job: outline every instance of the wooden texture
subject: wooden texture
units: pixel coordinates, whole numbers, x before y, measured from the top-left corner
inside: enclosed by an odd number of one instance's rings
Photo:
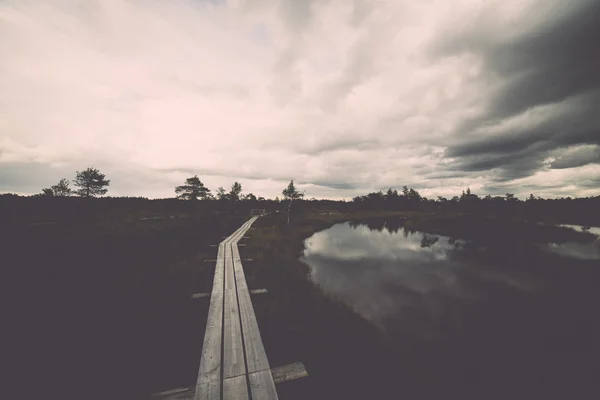
[[[249,378],[251,391],[253,400],[277,400],[278,396],[276,391],[274,382],[270,370],[261,371],[249,374]]]
[[[194,400],[195,387],[187,388],[179,388],[157,393],[152,394],[151,398],[157,400]]]
[[[196,389],[194,400],[220,400],[220,390],[221,388],[220,381],[214,381],[207,383],[199,384]]]
[[[195,399],[220,400],[221,393],[224,399],[249,399],[248,384],[250,385],[253,400],[262,399],[272,400],[277,398],[272,375],[258,328],[257,322],[246,281],[238,248],[238,241],[242,239],[253,223],[259,217],[253,217],[219,244],[212,290],[210,297],[209,311],[200,366],[196,388]],[[191,297],[197,298],[208,295],[199,293]],[[255,293],[264,293],[267,289],[257,289]]]
[[[239,305],[242,324],[248,369],[248,373],[260,371],[269,369],[269,365],[259,331],[254,311],[249,292],[247,288],[244,272],[242,266],[238,249],[233,246],[233,255],[235,275],[238,286],[243,286],[245,290],[238,290]]]
[[[223,313],[223,291],[222,286],[214,283],[211,296],[201,359],[198,379],[198,383],[206,383],[220,379],[221,367],[221,345]],[[219,268],[219,263],[217,263],[217,271]]]
[[[259,289],[249,290],[250,294],[261,294],[269,292],[267,290],[267,289],[262,288],[264,289]]]
[[[244,351],[242,341],[242,336],[239,313],[237,302],[235,289],[225,289],[225,311],[223,333],[223,342],[224,346],[223,357],[223,378],[235,377],[246,373],[244,358]]]
[[[223,380],[223,400],[245,400],[249,399],[247,380],[246,375],[242,375],[240,376],[234,377]]]
[[[233,265],[232,242],[234,243],[241,230],[238,230],[231,239],[225,246],[225,307],[223,333],[224,348],[223,353],[223,379],[245,374],[246,373],[240,321],[239,310]]]
[[[280,383],[291,380],[302,378],[309,376],[302,362],[297,362],[295,363],[286,365],[274,368],[271,370],[271,374],[275,383]]]

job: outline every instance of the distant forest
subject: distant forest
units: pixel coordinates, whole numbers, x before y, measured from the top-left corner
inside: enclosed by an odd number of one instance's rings
[[[405,211],[463,213],[555,222],[588,225],[600,224],[600,197],[545,199],[531,195],[526,200],[521,200],[509,193],[504,196],[478,196],[467,189],[460,194],[451,198],[440,197],[429,199],[420,195],[418,191],[411,188],[404,187],[399,191],[392,189],[370,193],[347,201],[308,199],[294,199],[294,212],[337,212],[344,213],[368,211]],[[13,194],[0,194],[0,222],[25,222],[34,223],[78,221],[95,217],[113,219],[135,219],[161,217],[177,217],[210,213],[220,213],[249,214],[251,209],[261,208],[268,212],[285,211],[289,201],[283,198],[269,199],[252,195],[243,195],[237,186],[235,196],[222,195],[217,198],[211,196],[197,201],[182,200],[177,198],[165,199],[149,199],[141,197],[113,197],[91,198],[67,196],[20,196]]]
[[[477,215],[517,218],[524,220],[540,220],[587,225],[600,223],[600,197],[545,199],[531,195],[526,200],[520,200],[510,192],[502,196],[490,196],[480,197],[468,188],[459,195],[449,198],[439,196],[433,200],[423,197],[417,190],[404,186],[399,190],[390,188],[385,192],[379,191],[356,197],[349,201],[305,199],[305,193],[298,191],[292,180],[282,191],[282,198],[268,199],[249,193],[244,194],[241,183],[234,182],[229,192],[220,186],[214,195],[196,175],[186,179],[183,184],[174,188],[175,198],[150,200],[142,197],[96,197],[107,194],[111,181],[96,168],[91,167],[77,172],[73,182],[63,178],[56,184],[32,196],[20,196],[13,194],[0,194],[0,222],[54,223],[99,218],[110,220],[135,220],[165,217],[172,218],[210,213],[247,214],[253,209],[263,209],[269,212],[289,211],[293,201],[295,212],[334,212],[343,213],[358,212],[399,211],[465,213]],[[71,183],[77,188],[72,190]]]

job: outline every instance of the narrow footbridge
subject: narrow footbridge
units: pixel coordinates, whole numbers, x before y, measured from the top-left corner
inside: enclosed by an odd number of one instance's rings
[[[278,399],[272,374],[262,341],[244,273],[237,243],[251,227],[258,217],[254,216],[219,244],[208,316],[199,371],[195,392],[195,400],[245,399],[262,400]]]

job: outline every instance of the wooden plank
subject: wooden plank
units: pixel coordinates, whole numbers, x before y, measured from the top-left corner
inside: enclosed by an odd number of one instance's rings
[[[205,293],[196,293],[191,295],[192,300],[193,299],[204,298],[209,298],[211,294],[209,293],[203,292]],[[258,289],[248,290],[251,295],[268,293],[268,290],[264,288],[260,289]],[[238,289],[239,291],[239,286]]]
[[[223,259],[218,259],[215,265],[215,271],[213,279],[213,290],[215,286],[217,286],[222,289],[223,289],[224,285],[223,279],[224,281],[225,267],[225,260]]]
[[[235,290],[235,280],[233,268],[233,262],[231,249],[231,245],[228,244],[227,247],[224,267],[225,273],[225,290],[231,289]]]
[[[220,390],[221,388],[220,381],[208,382],[210,383],[199,384],[196,388],[195,397],[194,395],[194,400],[219,400],[221,395]]]
[[[260,334],[258,327],[249,292],[245,292],[239,294],[241,316],[248,369],[249,373],[265,370],[270,368]]]
[[[249,290],[250,294],[261,294],[269,292],[266,290],[268,289],[262,288],[264,289],[259,289]]]
[[[273,380],[275,384],[280,383],[291,380],[302,378],[309,376],[302,362],[297,362],[295,363],[286,365],[278,367],[271,369],[271,373]]]
[[[256,392],[254,399],[276,399],[277,397],[257,325],[238,250],[237,244],[258,217],[254,217],[249,220],[219,244],[212,290],[207,324],[195,395],[195,399],[220,399],[221,391],[224,399],[248,399],[248,372],[261,373],[251,378],[255,383],[252,393]],[[247,371],[245,354],[250,356],[251,371]],[[194,298],[204,297],[208,294],[194,294]],[[267,291],[258,289],[260,293]],[[248,333],[242,332],[248,328]],[[243,343],[248,339],[248,344]]]
[[[190,390],[190,388],[182,387],[181,388],[177,388],[161,392],[152,394],[152,396],[161,397],[169,396],[174,395],[185,392]]]
[[[207,322],[205,332],[202,354],[200,364],[198,379],[198,384],[202,384],[221,379],[221,363],[223,304],[223,277],[224,261],[223,259],[224,247],[220,246],[218,256],[219,261],[216,264]]]
[[[166,400],[185,399],[194,399],[195,391],[195,387],[187,388],[178,388],[153,394],[150,396],[154,399]]]
[[[253,400],[277,400],[278,396],[276,391],[274,382],[270,370],[266,370],[264,371],[256,372],[249,374],[249,378],[252,397]]]
[[[242,340],[242,335],[235,289],[227,289],[225,292],[225,309],[223,333],[224,340],[223,365],[223,378],[227,378],[244,374],[246,373],[246,369],[244,359],[244,352]]]
[[[242,375],[240,376],[234,377],[223,380],[223,400],[245,400],[249,399],[248,387],[247,382],[246,375]]]
[[[224,243],[220,243],[216,263],[215,272],[207,322],[200,366],[198,380],[198,384],[202,384],[221,380],[221,357],[222,341],[223,319],[224,293],[223,294],[227,247]]]
[[[234,264],[235,276],[239,287],[243,287],[244,290],[238,290],[238,294],[240,313],[242,324],[246,357],[247,364],[249,373],[265,370],[270,368],[263,345],[250,296],[247,286],[243,269],[239,256],[238,250],[233,245],[233,258],[237,260]]]
[[[204,340],[198,379],[198,383],[205,383],[220,380],[221,376],[221,341],[223,310],[223,291],[214,285],[209,307],[209,311]]]
[[[248,221],[239,228],[232,236],[232,242],[236,242],[241,239],[246,231],[248,230],[255,219],[251,219]]]

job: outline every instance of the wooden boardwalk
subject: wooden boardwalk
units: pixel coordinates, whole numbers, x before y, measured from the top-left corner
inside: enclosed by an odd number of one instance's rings
[[[258,217],[252,217],[235,232],[219,244],[207,323],[194,400],[221,400],[238,399],[269,400],[278,398],[270,367],[265,352],[242,266],[237,244]]]

